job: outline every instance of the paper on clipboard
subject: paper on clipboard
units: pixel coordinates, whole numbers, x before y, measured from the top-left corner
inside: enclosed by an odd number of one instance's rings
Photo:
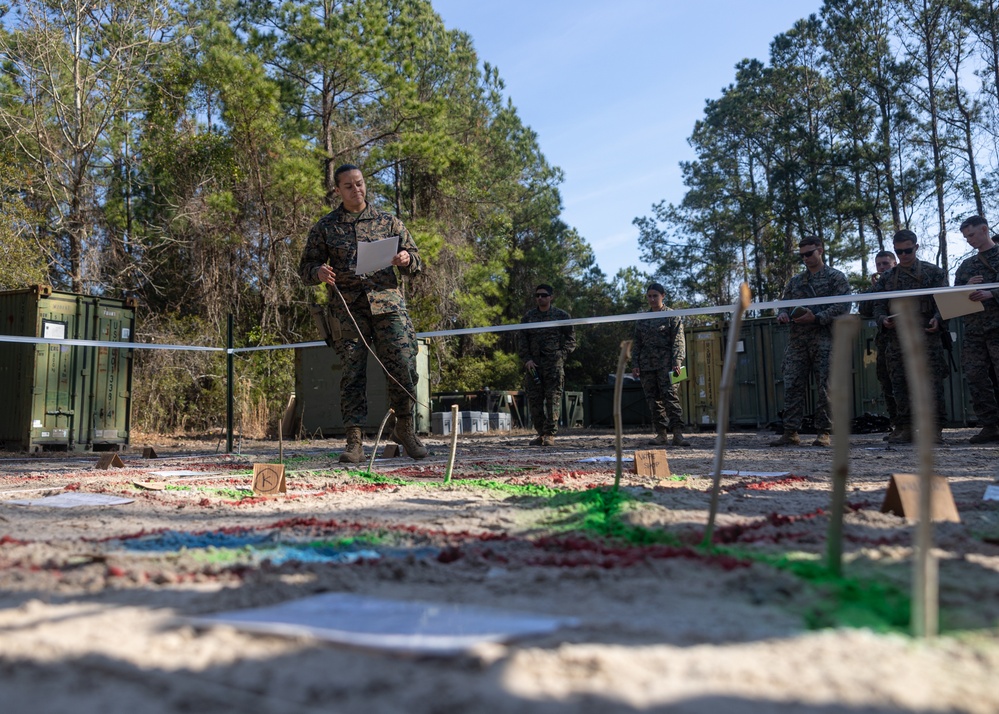
[[[374,272],[391,266],[392,260],[398,252],[399,236],[395,235],[379,240],[370,242],[358,241],[357,246],[357,264],[355,270],[355,275],[362,275]]]
[[[942,292],[933,295],[942,319],[946,320],[984,310],[984,306],[981,302],[971,301],[968,296],[978,288],[972,288],[965,291]]]

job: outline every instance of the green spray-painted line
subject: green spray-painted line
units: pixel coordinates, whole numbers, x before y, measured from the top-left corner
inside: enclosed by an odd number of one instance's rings
[[[579,531],[592,533],[598,536],[637,546],[657,544],[678,545],[680,541],[676,536],[664,530],[651,529],[626,523],[623,519],[623,511],[639,500],[625,491],[607,487],[575,492],[564,492],[550,499],[548,506],[569,513],[568,517],[561,520],[555,529],[564,532]]]
[[[562,491],[538,484],[509,484],[487,479],[462,479],[452,480],[450,484],[434,481],[416,481],[409,479],[401,479],[360,471],[351,471],[349,474],[372,483],[413,486],[425,488],[450,488],[456,485],[477,487],[509,493],[516,496],[550,498],[562,492]]]
[[[905,591],[893,585],[871,578],[835,576],[817,556],[809,557],[758,553],[740,548],[715,546],[705,550],[764,564],[793,575],[800,580],[817,589],[821,596],[818,601],[804,612],[805,625],[812,630],[836,627],[867,628],[877,632],[894,632],[904,634],[909,633],[911,599]]]
[[[194,491],[219,496],[227,497],[231,499],[240,499],[250,497],[254,495],[252,489],[246,489],[204,486],[187,486],[167,485],[164,490],[169,491],[181,491],[185,492]]]

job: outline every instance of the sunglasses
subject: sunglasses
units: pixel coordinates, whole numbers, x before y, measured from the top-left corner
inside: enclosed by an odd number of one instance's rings
[[[810,257],[815,253],[817,249],[813,249],[808,251],[799,253],[799,258],[803,260],[804,259]]]
[[[901,255],[906,255],[911,254],[915,252],[917,245],[912,247],[903,249],[895,249],[896,254]]]
[[[550,294],[546,293],[536,293],[535,296],[536,299],[547,298],[551,296]]]

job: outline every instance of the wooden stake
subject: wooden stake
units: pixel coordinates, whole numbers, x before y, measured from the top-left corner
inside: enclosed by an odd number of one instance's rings
[[[733,305],[719,391],[719,401],[713,471],[713,483],[708,522],[704,533],[703,545],[710,546],[712,542],[714,526],[717,513],[721,477],[727,433],[731,396],[733,387],[737,350],[744,314],[751,300],[750,289],[746,283],[741,283],[739,290],[739,296]]]
[[[913,420],[911,426],[916,428],[915,443],[918,449],[920,486],[919,499],[919,521],[914,534],[915,558],[914,562],[911,625],[913,635],[920,637],[935,637],[938,633],[938,603],[939,589],[937,563],[931,551],[933,546],[932,504],[933,450],[937,432],[932,404],[931,383],[926,357],[926,334],[917,317],[915,298],[892,299],[891,305],[902,350]]]
[[[390,417],[395,413],[393,408],[389,408],[384,417],[381,423],[375,439],[374,446],[369,463],[368,472],[370,475],[373,471],[373,463],[377,455],[377,451],[385,425]]]
[[[622,439],[623,423],[621,411],[621,400],[622,400],[624,368],[630,356],[632,344],[632,340],[626,340],[621,342],[616,374],[613,404],[613,413],[615,429],[616,471],[614,485],[614,490],[618,491],[622,473]]]
[[[451,407],[452,420],[451,441],[448,463],[447,464],[444,483],[446,485],[450,483],[452,472],[456,457],[456,453],[458,429],[458,404],[452,404]]]
[[[284,463],[283,458],[283,428],[281,419],[278,423],[279,458],[279,463],[282,464]]]
[[[835,575],[840,576],[842,569],[842,534],[847,482],[849,473],[849,453],[850,427],[853,386],[852,348],[860,327],[859,315],[849,314],[836,318],[833,323],[833,340],[829,391],[833,430],[833,464],[832,471],[833,487],[827,541],[827,568]]]

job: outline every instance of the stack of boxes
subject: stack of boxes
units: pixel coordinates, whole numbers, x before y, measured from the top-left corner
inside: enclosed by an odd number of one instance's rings
[[[496,431],[510,431],[512,427],[512,419],[510,413],[500,412],[463,411],[458,413],[457,423],[453,425],[452,412],[436,412],[431,415],[431,432],[436,435],[450,435],[453,429],[457,429],[457,433],[485,433],[491,430]]]

